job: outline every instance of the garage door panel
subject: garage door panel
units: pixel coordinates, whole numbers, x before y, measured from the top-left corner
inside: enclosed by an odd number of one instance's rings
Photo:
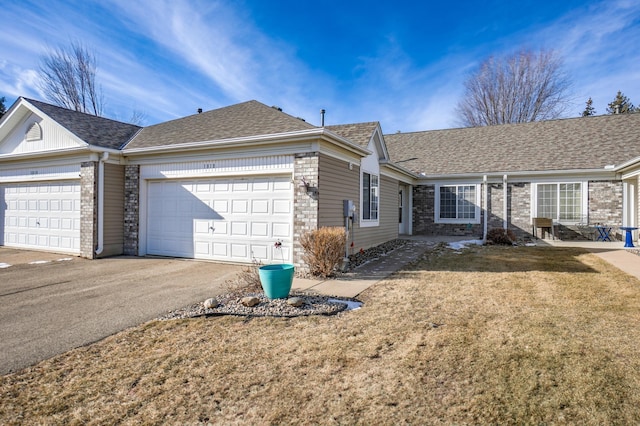
[[[248,256],[249,250],[249,245],[246,243],[231,243],[231,257],[235,259],[241,261],[246,260],[250,257]]]
[[[259,200],[252,200],[252,203],[251,210],[253,214],[268,214],[269,212],[269,204],[270,204],[268,199],[263,199]]]
[[[249,191],[249,182],[247,181],[234,181],[232,184],[232,191],[235,192],[245,192]]]
[[[227,235],[228,233],[228,223],[224,222],[214,222],[213,226],[213,232],[211,232],[215,235]]]
[[[225,243],[215,243],[216,242],[212,243],[212,245],[213,249],[212,254],[214,257],[222,258],[226,258],[229,256],[228,245]]]
[[[248,227],[246,222],[232,222],[231,225],[231,235],[234,236],[239,236],[244,237],[248,236]]]
[[[79,253],[80,245],[80,188],[79,181],[70,181],[66,182],[42,182],[7,184],[1,186],[6,206],[4,223],[2,225],[3,244],[21,248],[49,249],[62,250],[72,253]]]
[[[292,211],[292,205],[290,201],[285,199],[277,199],[273,200],[273,210],[272,210],[274,214],[283,214],[287,215],[291,213]]]
[[[269,235],[269,223],[267,222],[252,222],[251,225],[251,237],[268,237]]]
[[[249,263],[255,257],[267,262],[271,262],[273,245],[276,238],[282,240],[285,245],[292,245],[293,197],[293,188],[288,177],[256,177],[249,179],[200,179],[180,181],[149,181],[147,221],[147,253],[232,261]],[[180,214],[174,216],[169,208],[153,209],[160,202],[175,202],[177,198],[180,204]],[[182,190],[173,194],[162,187],[180,186]],[[179,238],[182,245],[174,244]],[[277,185],[280,191],[273,191]],[[181,229],[177,232],[178,223]]]
[[[280,238],[285,239],[291,238],[291,225],[288,223],[273,223],[272,226],[273,231],[272,232],[272,236],[276,238]]]
[[[242,199],[240,200],[232,200],[231,205],[232,206],[231,210],[231,214],[246,214],[248,211],[248,200]]]
[[[261,191],[269,191],[270,189],[270,181],[267,179],[257,179],[253,182],[252,187],[252,191],[258,192]]]

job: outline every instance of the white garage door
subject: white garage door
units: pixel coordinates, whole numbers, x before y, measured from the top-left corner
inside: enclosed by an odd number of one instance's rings
[[[80,253],[80,186],[78,181],[62,181],[60,182],[46,182],[23,184],[0,184],[0,191],[2,202],[0,212],[4,217],[1,222],[3,228],[0,234],[3,238],[2,245],[30,249],[40,249],[72,253]]]
[[[247,179],[216,179],[194,180],[152,181],[148,185],[147,254],[240,262],[251,262],[254,258],[265,263],[291,261],[293,193],[290,177],[258,177]],[[277,241],[283,242],[280,249],[274,248]]]

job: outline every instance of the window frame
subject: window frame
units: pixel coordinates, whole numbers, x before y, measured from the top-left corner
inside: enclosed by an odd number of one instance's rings
[[[379,175],[363,170],[361,174],[360,194],[361,200],[360,216],[361,226],[375,226],[379,225],[381,199],[380,201],[380,179]],[[365,176],[368,176],[368,185],[365,187],[367,180]]]
[[[583,222],[588,213],[588,181],[582,180],[559,181],[543,181],[534,183],[532,193],[532,206],[531,217],[548,217],[546,216],[539,216],[539,193],[541,185],[555,185],[555,217],[551,218],[554,223],[563,224],[573,224]],[[561,198],[560,192],[561,190],[561,185],[574,185],[576,184],[580,185],[580,211],[577,216],[570,219],[560,219],[560,215],[562,207],[560,202]]]
[[[481,224],[481,184],[475,183],[443,183],[435,185],[434,220],[435,223],[464,224]],[[474,187],[474,218],[460,218],[458,209],[459,205],[459,187]],[[456,218],[445,218],[441,217],[441,187],[456,187]]]

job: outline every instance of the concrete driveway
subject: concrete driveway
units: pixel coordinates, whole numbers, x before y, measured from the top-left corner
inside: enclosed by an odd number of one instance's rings
[[[138,325],[171,310],[221,294],[229,290],[224,283],[240,271],[242,266],[178,259],[125,257],[90,260],[65,255],[17,250],[0,246],[0,375],[15,371],[76,347],[92,343],[126,328]]]

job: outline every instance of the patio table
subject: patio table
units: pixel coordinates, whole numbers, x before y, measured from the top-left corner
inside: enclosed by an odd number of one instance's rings
[[[598,235],[596,241],[611,241],[610,234],[610,233],[612,229],[610,226],[602,225],[596,225],[596,228],[598,232]]]
[[[625,243],[624,247],[634,247],[633,240],[632,231],[639,229],[636,227],[620,227],[620,229],[626,231]]]

